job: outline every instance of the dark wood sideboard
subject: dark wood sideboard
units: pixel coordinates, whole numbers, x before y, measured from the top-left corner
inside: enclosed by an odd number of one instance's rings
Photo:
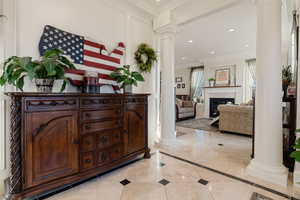
[[[11,98],[12,102],[11,107],[11,146],[10,150],[11,162],[11,174],[9,188],[10,199],[19,200],[41,194],[66,185],[92,177],[112,169],[127,161],[131,160],[143,153],[145,158],[150,158],[150,150],[148,147],[148,106],[147,104],[148,94],[134,94],[130,95],[116,94],[88,94],[66,93],[62,94],[54,93],[47,94],[37,93],[7,93]]]

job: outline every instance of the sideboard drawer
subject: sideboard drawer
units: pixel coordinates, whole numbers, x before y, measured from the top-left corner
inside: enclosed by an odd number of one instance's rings
[[[79,101],[78,98],[74,98],[70,97],[66,98],[67,97],[47,97],[43,98],[27,97],[29,98],[25,98],[25,111],[49,111],[56,110],[54,111],[63,110],[71,110],[78,109],[79,105]]]
[[[114,129],[116,130],[111,130],[102,132],[98,134],[97,135],[96,143],[97,149],[101,149],[112,146],[118,144],[122,142],[122,136],[121,138],[122,129]]]
[[[110,119],[121,118],[122,116],[122,112],[121,107],[117,108],[107,109],[92,111],[83,111],[82,114],[81,119],[84,121],[93,120]]]
[[[103,165],[109,162],[110,160],[110,156],[109,151],[99,151],[97,155],[98,159],[97,160],[97,165]]]
[[[82,153],[81,156],[81,169],[83,169],[84,170],[93,168],[95,166],[95,162],[94,153],[92,152],[88,153]]]
[[[83,152],[91,151],[94,150],[95,145],[94,140],[94,135],[90,134],[92,135],[87,135],[82,137],[80,150]]]
[[[113,161],[114,161],[120,158],[121,156],[122,158],[123,152],[123,146],[121,145],[120,145],[113,147],[110,151],[110,160]]]
[[[103,165],[114,161],[117,160],[123,156],[123,145],[117,145],[110,148],[103,150],[97,152],[97,165]]]
[[[109,132],[106,132],[99,134],[97,138],[97,142],[96,142],[98,150],[99,149],[101,149],[111,146],[110,137],[111,137]]]
[[[87,98],[81,98],[80,101],[80,108],[84,108],[82,109],[89,108],[101,108],[110,107],[114,108],[116,105],[120,106],[124,103],[123,102],[122,98],[118,98],[102,97],[89,97]]]
[[[122,133],[123,133],[122,129],[115,129],[117,130],[113,130],[110,138],[111,144],[114,145],[122,142]]]
[[[82,125],[82,132],[83,134],[88,133],[103,131],[105,130],[118,128],[122,126],[122,121],[120,120],[112,120],[108,121],[96,122],[90,123],[86,123]]]

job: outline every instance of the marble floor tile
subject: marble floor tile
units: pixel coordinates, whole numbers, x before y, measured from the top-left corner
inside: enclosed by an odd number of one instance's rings
[[[212,195],[207,189],[207,188],[198,183],[171,183],[166,186],[166,191],[167,197],[168,199],[177,200],[214,200],[213,196]]]
[[[114,170],[64,192],[55,195],[47,199],[54,200],[145,200],[250,200],[254,193],[260,194],[274,200],[287,200],[291,196],[298,198],[300,197],[300,190],[293,188],[290,177],[289,187],[282,187],[265,182],[252,177],[248,177],[245,173],[245,168],[250,161],[251,147],[251,139],[247,137],[211,132],[197,131],[185,128],[179,128],[181,132],[185,130],[186,134],[177,137],[176,141],[163,146],[157,146],[158,151],[152,155],[151,159],[140,159],[124,167]]]
[[[121,198],[121,200],[167,200],[166,194],[164,186],[158,183],[132,183],[124,187]]]

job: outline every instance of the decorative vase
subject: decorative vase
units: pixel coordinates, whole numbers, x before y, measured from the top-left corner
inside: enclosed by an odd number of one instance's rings
[[[124,93],[127,94],[132,94],[132,85],[125,85],[124,89]]]
[[[54,80],[52,79],[35,79],[35,82],[37,87],[37,91],[43,93],[51,93],[52,91],[53,86],[54,84]]]
[[[214,87],[215,85],[215,81],[209,81],[209,85],[210,87]]]

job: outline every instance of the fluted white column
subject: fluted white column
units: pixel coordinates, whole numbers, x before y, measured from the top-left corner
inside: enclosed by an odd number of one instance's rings
[[[161,111],[160,109],[161,115],[161,135],[160,142],[166,144],[176,139],[175,124],[175,88],[174,90],[175,82],[175,27],[167,27],[159,32],[160,36],[160,40],[161,70]]]
[[[282,129],[282,87],[281,72],[282,68],[281,47],[281,0],[257,0],[257,44],[256,91],[255,137],[255,156],[249,165],[246,170],[249,175],[257,177],[273,183],[285,186],[287,185],[287,170],[283,165],[283,155],[282,140],[283,136]]]

